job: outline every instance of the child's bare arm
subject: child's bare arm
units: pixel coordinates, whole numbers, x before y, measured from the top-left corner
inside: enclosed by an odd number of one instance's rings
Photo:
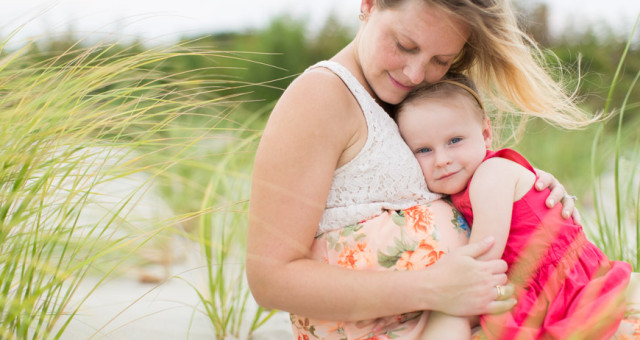
[[[421,340],[439,340],[443,339],[454,340],[467,340],[471,338],[471,327],[469,318],[453,316],[438,312],[431,311],[429,315],[426,328],[422,335]]]
[[[512,213],[513,202],[521,198],[532,186],[535,180],[535,175],[528,170],[516,163],[502,158],[493,158],[484,162],[478,167],[470,184],[470,198],[474,217],[470,242],[474,242],[489,236],[495,237],[495,245],[487,252],[478,259],[495,259],[501,257],[508,237]]]

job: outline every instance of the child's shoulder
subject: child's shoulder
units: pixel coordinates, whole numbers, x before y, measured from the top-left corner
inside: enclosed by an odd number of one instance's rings
[[[536,176],[533,172],[517,162],[506,158],[498,157],[492,157],[480,164],[473,177],[472,182],[475,182],[476,186],[485,187],[506,186],[514,188],[515,200],[520,198],[531,189],[535,182]]]
[[[512,160],[506,158],[500,157],[493,157],[483,161],[479,166],[476,172],[476,176],[479,172],[488,175],[510,174],[531,173],[531,171],[520,164]]]

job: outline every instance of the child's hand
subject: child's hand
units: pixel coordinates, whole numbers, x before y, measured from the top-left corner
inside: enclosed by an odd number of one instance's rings
[[[559,201],[563,206],[562,213],[562,217],[565,218],[573,217],[574,221],[579,224],[581,223],[580,215],[575,206],[575,196],[569,195],[562,184],[552,175],[539,169],[535,169],[539,178],[535,184],[536,190],[541,191],[549,187],[551,191],[545,203],[550,208],[554,207]]]

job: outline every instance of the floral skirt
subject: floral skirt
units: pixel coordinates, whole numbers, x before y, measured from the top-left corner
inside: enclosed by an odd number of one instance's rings
[[[318,235],[315,239],[311,249],[313,258],[321,262],[356,270],[385,270],[398,271],[422,269],[434,263],[452,249],[467,243],[470,229],[459,213],[444,201],[439,200],[426,205],[421,205],[398,211],[387,211],[367,221]],[[401,339],[419,339],[425,327],[428,316],[428,312],[413,312],[376,319],[353,322],[344,322],[315,320],[291,314],[294,339]]]

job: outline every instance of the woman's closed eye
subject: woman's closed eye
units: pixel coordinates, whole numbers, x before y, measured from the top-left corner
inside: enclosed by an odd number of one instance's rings
[[[447,66],[449,65],[449,61],[448,60],[446,61],[435,58],[434,61],[437,65],[443,66]]]
[[[396,45],[397,47],[400,51],[408,53],[414,53],[418,50],[414,47],[409,47],[409,46],[398,41],[397,40]]]

